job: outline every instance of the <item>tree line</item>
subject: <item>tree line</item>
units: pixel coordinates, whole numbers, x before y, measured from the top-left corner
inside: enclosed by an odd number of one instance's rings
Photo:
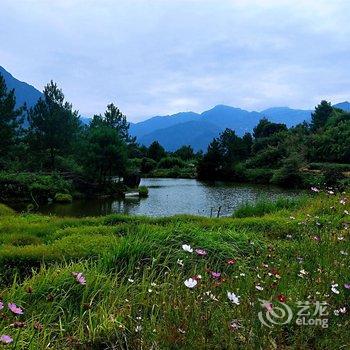
[[[309,123],[303,123],[288,129],[285,124],[274,123],[265,118],[261,119],[253,131],[242,136],[237,136],[234,130],[227,129],[210,143],[206,152],[194,152],[191,146],[184,146],[174,152],[167,152],[156,140],[148,147],[137,144],[137,140],[129,135],[129,124],[124,114],[111,102],[104,113],[94,115],[90,123],[86,125],[82,122],[78,111],[67,101],[61,89],[52,81],[45,86],[42,96],[32,108],[24,106],[16,108],[15,91],[7,89],[4,79],[0,75],[0,171],[4,172],[71,173],[78,174],[89,181],[104,185],[117,177],[125,179],[136,179],[143,175],[159,177],[197,177],[202,180],[220,180],[265,183],[272,183],[285,186],[304,186],[325,181],[324,174],[327,173],[329,178],[340,178],[344,170],[350,170],[350,114],[331,106],[329,102],[323,101],[316,107]],[[131,185],[138,184],[136,180],[126,182]]]
[[[237,136],[233,130],[227,129],[211,142],[206,152],[198,165],[198,178],[208,180],[247,181],[261,183],[271,183],[279,185],[294,187],[341,180],[346,182],[343,173],[350,170],[350,113],[332,107],[330,102],[322,101],[312,114],[310,123],[305,122],[288,129],[286,124],[274,123],[263,117],[254,129],[252,134],[247,133],[242,137]]]

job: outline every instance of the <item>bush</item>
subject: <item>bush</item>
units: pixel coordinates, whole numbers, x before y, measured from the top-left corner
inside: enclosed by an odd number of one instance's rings
[[[71,195],[70,194],[58,193],[57,193],[54,198],[54,201],[58,203],[71,203],[73,199]]]
[[[157,162],[154,160],[150,158],[143,158],[141,164],[141,168],[140,168],[142,173],[144,174],[148,174],[149,173],[157,167]]]
[[[271,180],[271,183],[274,184],[285,187],[300,187],[303,182],[302,175],[300,169],[302,164],[300,159],[297,155],[293,155],[288,158],[284,160],[281,168],[275,171]]]
[[[139,196],[142,197],[148,197],[148,192],[149,192],[147,187],[145,186],[139,186]]]
[[[255,169],[246,169],[246,175],[249,181],[254,183],[265,184],[269,183],[273,175],[273,169],[257,168]]]
[[[167,169],[177,167],[182,168],[186,166],[186,162],[185,162],[179,158],[175,157],[165,157],[160,160],[158,164],[158,168],[165,169]]]

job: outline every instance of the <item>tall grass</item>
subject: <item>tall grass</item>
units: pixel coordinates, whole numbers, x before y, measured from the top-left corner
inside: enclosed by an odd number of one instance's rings
[[[321,195],[287,201],[280,199],[273,203],[258,204],[240,212],[240,217],[216,219],[187,216],[179,216],[168,218],[153,218],[113,215],[106,217],[77,219],[24,215],[0,216],[0,297],[5,307],[0,312],[0,335],[7,334],[13,338],[12,349],[259,349],[344,349],[350,344],[349,325],[349,311],[337,316],[333,313],[343,307],[348,310],[350,291],[343,286],[350,282],[350,272],[346,253],[350,253],[349,235],[346,226],[348,219],[349,202],[343,203],[344,196]],[[258,315],[262,310],[260,299],[272,301],[274,307],[281,307],[278,298],[282,295],[286,297],[286,302],[296,314],[299,310],[296,301],[327,301],[329,327],[311,326],[299,326],[294,322],[269,328],[261,324]],[[6,308],[7,302],[14,302],[25,310],[23,315],[15,316]],[[206,250],[207,255],[203,256],[183,251],[182,243]],[[196,288],[190,289],[184,285],[185,279],[200,275]],[[227,297],[227,290],[240,296],[240,305],[232,304]],[[78,284],[71,272],[83,272],[87,285]],[[332,284],[338,284],[339,295],[331,291]],[[211,276],[212,271],[221,272],[221,277],[216,279]]]

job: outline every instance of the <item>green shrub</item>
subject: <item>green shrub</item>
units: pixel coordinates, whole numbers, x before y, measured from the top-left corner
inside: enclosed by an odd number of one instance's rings
[[[71,203],[73,199],[71,195],[69,194],[61,193],[57,193],[54,198],[54,201],[58,203]]]
[[[160,160],[158,164],[158,168],[163,169],[168,169],[176,167],[182,168],[186,166],[186,162],[185,162],[179,158],[175,157],[165,157]]]
[[[273,175],[273,170],[271,169],[260,168],[257,168],[253,169],[246,169],[246,175],[247,179],[251,182],[262,184],[264,184],[269,183]]]
[[[139,189],[139,196],[142,197],[148,197],[148,192],[149,192],[147,187],[145,186],[139,186],[138,191]]]
[[[297,155],[292,155],[284,160],[282,167],[274,171],[273,176],[270,182],[273,184],[285,187],[301,187],[303,182],[302,175],[300,170],[302,163],[300,157]]]

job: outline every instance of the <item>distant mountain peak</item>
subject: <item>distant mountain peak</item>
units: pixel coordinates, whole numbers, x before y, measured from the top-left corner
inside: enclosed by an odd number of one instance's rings
[[[6,69],[0,66],[0,74],[4,77],[8,90],[14,89],[16,97],[16,106],[19,107],[26,103],[28,107],[33,107],[41,96],[43,96],[41,92],[31,85],[24,82],[20,81],[12,76]]]
[[[347,101],[343,101],[345,102],[341,102],[334,105],[332,106],[340,109],[341,109],[347,112],[350,112],[350,103]]]

